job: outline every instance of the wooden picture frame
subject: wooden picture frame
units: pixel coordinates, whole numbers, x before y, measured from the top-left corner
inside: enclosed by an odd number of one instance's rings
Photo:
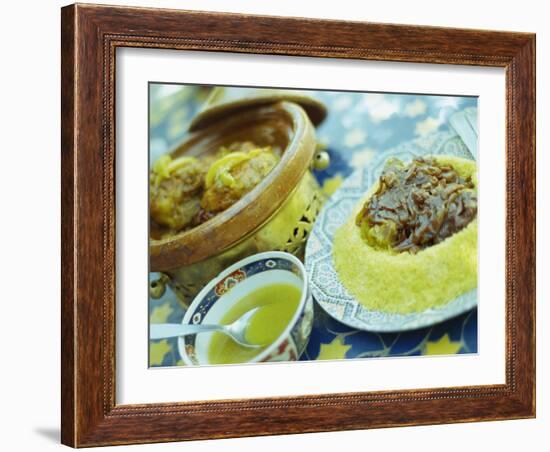
[[[535,417],[535,34],[321,20],[75,4],[62,8],[62,370],[62,443],[75,447],[203,439],[508,419]],[[181,402],[141,405],[116,405],[115,400],[115,132],[115,50],[119,47],[139,47],[410,62],[504,67],[506,76],[506,383],[498,385],[334,394],[206,402]]]

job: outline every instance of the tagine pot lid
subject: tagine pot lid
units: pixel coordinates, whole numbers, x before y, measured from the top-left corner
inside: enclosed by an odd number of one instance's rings
[[[297,103],[305,110],[312,123],[316,126],[324,120],[327,114],[327,109],[323,103],[299,90],[262,89],[254,88],[245,88],[215,87],[212,91],[201,110],[198,112],[190,123],[189,130],[193,132],[204,128],[226,116],[250,108],[273,103],[284,100]]]

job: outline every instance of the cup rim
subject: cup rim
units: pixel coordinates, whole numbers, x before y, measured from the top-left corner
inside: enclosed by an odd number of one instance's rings
[[[260,362],[271,353],[282,343],[285,338],[289,336],[305,307],[308,298],[309,290],[307,274],[304,264],[295,256],[289,253],[281,251],[266,251],[249,256],[231,265],[214,277],[208,283],[195,297],[186,312],[182,320],[182,324],[189,324],[192,317],[193,307],[196,307],[215,285],[236,270],[252,262],[271,257],[276,258],[282,258],[291,261],[299,268],[302,275],[302,291],[299,303],[293,316],[284,330],[273,342],[260,353],[250,360],[242,363],[232,363],[223,365],[237,365],[255,363]],[[183,337],[178,337],[178,351],[185,364],[196,367],[212,366],[219,365],[210,363],[198,364],[193,363],[187,354]]]

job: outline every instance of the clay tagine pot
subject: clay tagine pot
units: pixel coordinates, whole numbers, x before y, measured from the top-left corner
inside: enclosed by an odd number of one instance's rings
[[[270,146],[282,150],[281,161],[255,188],[226,210],[195,228],[161,238],[152,226],[149,239],[150,271],[161,273],[161,277],[151,282],[150,293],[155,298],[163,295],[166,283],[170,286],[184,305],[188,306],[196,294],[213,278],[226,268],[244,257],[263,251],[286,251],[302,257],[306,240],[324,200],[324,196],[311,170],[322,169],[328,165],[328,154],[318,148],[314,127],[304,105],[318,122],[326,113],[322,104],[310,98],[294,95],[289,100],[280,93],[270,97],[265,93],[255,98],[252,94],[235,101],[229,94],[226,98],[215,89],[206,107],[194,119],[190,128],[195,131],[169,153],[174,159],[183,155],[198,157],[216,153],[220,147],[239,141],[251,141],[261,147]]]

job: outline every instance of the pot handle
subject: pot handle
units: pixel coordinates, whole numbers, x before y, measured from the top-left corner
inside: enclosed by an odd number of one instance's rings
[[[326,169],[330,164],[330,156],[326,150],[327,146],[325,144],[318,142],[316,148],[311,165],[312,169],[320,171]]]
[[[149,286],[149,293],[150,297],[154,299],[158,299],[162,297],[166,290],[166,286],[170,280],[169,276],[161,272],[158,279],[151,280]]]

